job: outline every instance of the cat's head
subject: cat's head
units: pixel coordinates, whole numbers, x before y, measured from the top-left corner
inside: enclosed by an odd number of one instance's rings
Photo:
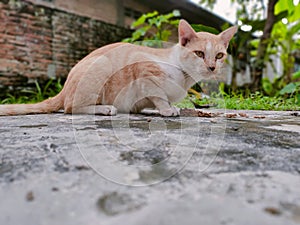
[[[231,39],[237,30],[236,26],[231,27],[217,35],[205,32],[195,32],[191,26],[184,20],[180,20],[178,31],[179,37],[179,44],[181,47],[180,59],[183,69],[191,75],[197,81],[203,79],[207,79],[211,78],[215,75],[220,73],[227,55],[227,48]]]

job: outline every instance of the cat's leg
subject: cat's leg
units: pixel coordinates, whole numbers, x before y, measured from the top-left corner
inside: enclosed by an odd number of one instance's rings
[[[93,105],[89,106],[86,106],[78,108],[73,108],[72,113],[75,114],[85,114],[96,115],[113,116],[117,114],[117,108],[111,105]]]
[[[149,99],[152,101],[155,106],[159,111],[160,115],[168,117],[171,116],[179,116],[180,113],[178,108],[175,107],[170,105],[170,103],[165,99],[158,97],[150,97]]]

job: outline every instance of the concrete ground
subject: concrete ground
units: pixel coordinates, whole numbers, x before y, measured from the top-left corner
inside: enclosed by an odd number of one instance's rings
[[[80,225],[84,224],[103,225],[110,224],[151,225],[204,224],[208,225],[255,224],[300,224],[300,112],[227,111],[219,110],[194,111],[184,110],[181,117],[173,118],[163,118],[153,115],[119,115],[112,117],[61,114],[0,117],[0,224]]]

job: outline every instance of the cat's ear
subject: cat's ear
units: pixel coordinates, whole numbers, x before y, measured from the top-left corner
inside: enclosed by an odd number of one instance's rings
[[[222,41],[223,41],[226,48],[228,47],[230,41],[236,32],[237,32],[238,28],[237,26],[233,26],[229,28],[219,34],[219,37],[220,35]]]
[[[195,31],[193,29],[188,22],[182,19],[181,19],[179,23],[178,32],[179,39],[179,43],[183,46],[187,46],[185,45],[192,40],[192,39],[197,37],[197,35]]]

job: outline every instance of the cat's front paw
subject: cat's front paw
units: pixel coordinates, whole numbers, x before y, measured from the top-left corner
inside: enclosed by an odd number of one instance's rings
[[[98,115],[111,116],[115,116],[117,113],[117,108],[111,105],[96,105],[95,108],[95,114]]]
[[[170,107],[170,108],[159,110],[160,115],[165,117],[178,116],[180,115],[180,112],[178,108],[174,107]]]

